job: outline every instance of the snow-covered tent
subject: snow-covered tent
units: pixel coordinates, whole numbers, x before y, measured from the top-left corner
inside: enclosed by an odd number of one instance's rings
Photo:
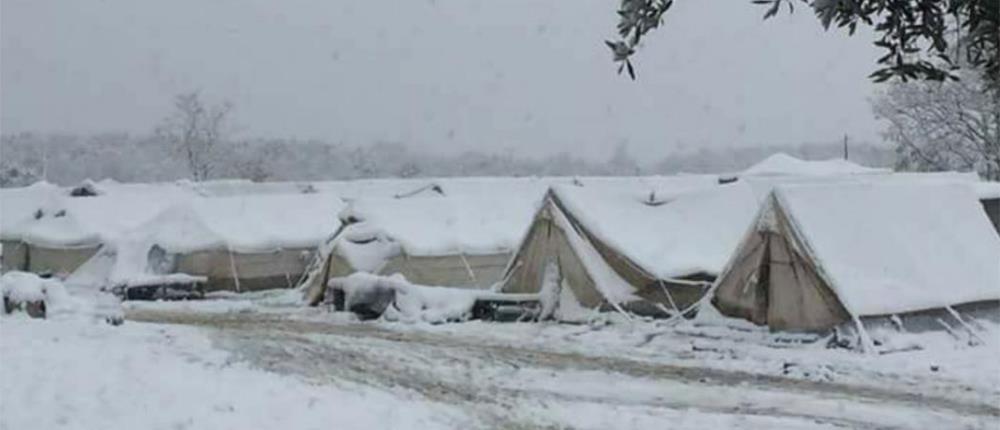
[[[401,274],[412,284],[476,288],[489,288],[499,281],[509,259],[545,190],[545,185],[537,181],[501,181],[492,179],[460,192],[437,184],[431,184],[389,197],[357,198],[340,215],[343,228],[323,247],[310,275],[303,283],[309,303],[314,304],[321,300],[329,279],[360,272],[386,275]]]
[[[843,159],[815,160],[804,160],[782,153],[777,153],[768,157],[743,171],[740,175],[746,177],[759,176],[840,176],[891,173],[890,169],[866,167]]]
[[[46,211],[40,209],[38,218],[26,223],[31,224],[16,234],[6,233],[2,239],[3,249],[3,271],[15,270],[38,273],[50,273],[59,276],[66,276],[93,255],[100,246],[99,236],[88,234],[75,234],[87,230],[75,216],[69,215],[64,210]]]
[[[333,196],[321,194],[268,194],[210,198],[193,198],[177,203],[131,231],[125,237],[109,245],[109,251],[118,262],[95,264],[106,275],[86,275],[90,279],[112,278],[101,282],[113,283],[118,281],[140,279],[145,276],[176,273],[207,278],[205,289],[241,291],[293,287],[303,274],[317,247],[339,225],[336,215],[343,203]]]
[[[22,245],[19,229],[20,225],[35,216],[40,203],[56,198],[60,191],[59,187],[46,182],[38,182],[27,187],[11,188],[0,188],[0,246],[2,250],[2,261],[0,261],[0,271],[19,270],[25,266],[26,248]]]
[[[639,313],[664,314],[686,309],[703,296],[707,286],[722,268],[755,213],[757,201],[751,188],[745,183],[717,185],[715,176],[681,176],[658,181],[654,184],[639,184],[556,186],[551,189],[506,271],[503,292],[536,293],[548,288],[545,282],[554,278],[548,271],[558,269],[562,290],[568,289],[579,304],[589,308],[604,307],[627,309]]]
[[[1000,233],[1000,183],[982,181],[975,172],[957,172],[953,171],[931,172],[893,172],[883,169],[866,168],[843,160],[809,161],[798,160],[783,154],[777,154],[748,169],[744,175],[728,181],[740,180],[751,183],[758,192],[765,191],[761,197],[766,196],[766,191],[778,184],[799,183],[803,184],[859,182],[874,182],[928,184],[962,184],[974,190],[997,232]]]
[[[14,203],[22,214],[13,214],[17,217],[11,225],[5,222],[0,237],[4,247],[4,270],[19,270],[40,273],[51,273],[63,277],[69,274],[94,255],[103,244],[116,238],[129,229],[150,219],[168,204],[158,196],[118,195],[105,195],[82,197],[71,197],[61,190],[57,193],[47,193],[37,196],[30,203],[4,200],[2,204]]]
[[[824,330],[846,322],[876,317],[900,318],[927,311],[959,305],[976,306],[1000,299],[1000,237],[993,232],[973,190],[968,184],[909,181],[874,181],[815,184],[779,185],[771,192],[714,287],[713,303],[725,315],[743,318],[776,330]]]

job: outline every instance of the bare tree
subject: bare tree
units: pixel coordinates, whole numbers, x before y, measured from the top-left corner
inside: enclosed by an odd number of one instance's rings
[[[1000,181],[1000,102],[993,91],[988,91],[976,71],[961,71],[959,80],[939,82],[896,82],[878,94],[873,102],[873,107],[876,117],[888,121],[888,127],[883,135],[890,141],[896,144],[897,168],[908,170],[974,170],[987,179]]]
[[[171,144],[185,159],[194,181],[202,181],[211,177],[217,166],[219,158],[219,147],[223,140],[232,106],[227,102],[212,106],[207,106],[201,101],[199,93],[197,91],[178,95],[174,98],[174,111],[161,124],[157,129],[157,134]]]

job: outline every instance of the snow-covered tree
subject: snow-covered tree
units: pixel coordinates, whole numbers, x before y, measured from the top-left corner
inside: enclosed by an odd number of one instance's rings
[[[987,179],[1000,180],[1000,102],[993,92],[985,90],[983,82],[979,78],[980,74],[973,71],[962,71],[958,81],[893,83],[875,98],[873,105],[876,116],[889,124],[884,136],[896,145],[897,167],[901,169],[926,171],[933,170],[974,170]]]
[[[175,96],[174,110],[161,124],[157,129],[157,134],[176,149],[186,161],[192,177],[196,181],[208,180],[216,169],[220,156],[219,145],[223,141],[232,106],[227,102],[207,107],[202,101],[198,92],[191,92]]]

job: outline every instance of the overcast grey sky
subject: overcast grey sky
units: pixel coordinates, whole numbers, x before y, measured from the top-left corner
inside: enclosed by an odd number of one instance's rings
[[[169,109],[172,94],[197,89],[213,100],[227,99],[235,105],[240,134],[247,136],[317,138],[353,143],[396,141],[431,150],[478,149],[541,155],[562,150],[603,158],[622,140],[640,157],[662,157],[672,150],[836,140],[846,132],[858,140],[877,140],[878,127],[866,102],[874,87],[867,79],[877,55],[866,32],[850,38],[839,32],[824,32],[806,8],[762,22],[762,9],[746,0],[678,0],[666,18],[666,25],[650,36],[637,60],[639,79],[636,83],[616,74],[603,40],[614,35],[616,0],[420,0],[395,2],[319,0],[103,0],[1,0],[2,53],[0,61],[0,125],[3,132],[38,131],[83,132],[111,131],[150,132]]]

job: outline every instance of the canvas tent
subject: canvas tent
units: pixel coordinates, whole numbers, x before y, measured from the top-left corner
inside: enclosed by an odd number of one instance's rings
[[[66,275],[92,256],[101,245],[120,236],[124,232],[148,220],[175,201],[193,195],[190,191],[172,183],[150,184],[121,184],[111,180],[93,181],[86,180],[74,187],[60,187],[44,182],[39,182],[27,187],[0,190],[0,240],[3,244],[3,270],[17,269],[61,275]]]
[[[140,259],[142,263],[129,265],[140,270],[154,265],[158,274],[179,273],[207,278],[206,290],[250,291],[264,289],[293,287],[311,260],[314,250],[338,224],[336,213],[343,204],[339,199],[328,194],[267,194],[209,198],[192,198],[175,204],[147,222],[130,231],[128,237],[115,244],[123,254],[117,258]]]
[[[707,285],[721,269],[753,215],[756,202],[753,192],[747,184],[716,185],[715,176],[683,176],[658,181],[651,190],[648,184],[620,184],[614,187],[595,184],[554,186],[548,193],[505,273],[503,291],[515,293],[537,293],[543,290],[550,269],[557,268],[563,290],[568,290],[579,304],[588,308],[609,307],[641,313],[664,314],[686,309],[702,297]]]
[[[2,261],[0,261],[0,271],[26,270],[27,246],[21,241],[21,234],[22,224],[33,218],[40,205],[55,198],[60,191],[57,186],[44,182],[39,182],[26,187],[0,189],[0,246],[2,250]]]
[[[486,289],[499,282],[509,258],[545,189],[543,183],[536,181],[500,181],[492,179],[471,190],[456,191],[449,186],[421,187],[389,197],[357,198],[339,215],[343,226],[320,251],[321,257],[303,283],[308,303],[315,304],[322,299],[330,279],[360,272],[386,275],[401,274],[413,284]]]
[[[769,195],[714,287],[713,303],[725,315],[743,318],[776,330],[826,330],[846,322],[879,317],[898,317],[952,306],[988,304],[1000,300],[1000,238],[993,232],[973,190],[968,184],[894,181],[779,185]]]
[[[151,196],[144,199],[137,196],[104,196],[70,197],[67,193],[59,192],[38,197],[22,207],[23,214],[11,224],[5,224],[0,237],[4,246],[4,270],[19,270],[40,273],[50,273],[61,277],[65,277],[94,255],[102,244],[119,236],[126,230],[151,218],[167,204]],[[10,203],[18,205],[27,202],[5,201],[3,205]]]

